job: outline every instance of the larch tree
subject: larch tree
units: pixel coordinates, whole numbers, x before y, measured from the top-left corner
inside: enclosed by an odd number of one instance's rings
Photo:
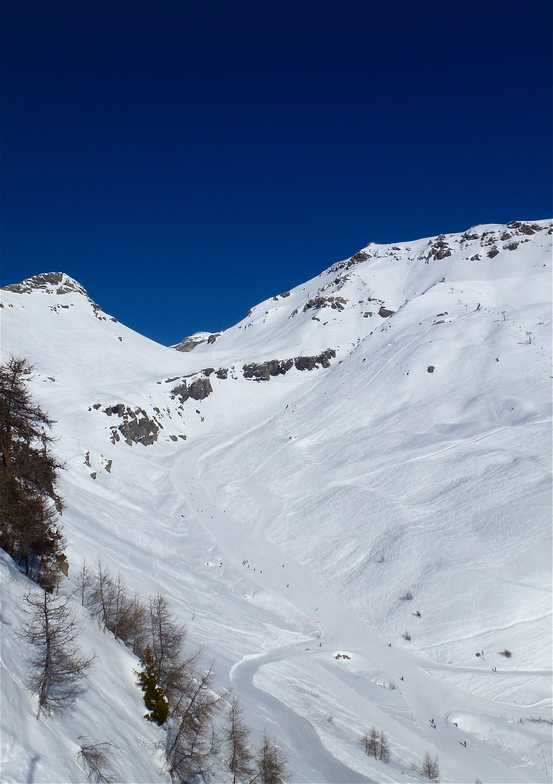
[[[388,741],[386,736],[382,730],[379,734],[378,751],[378,759],[385,763],[390,763],[391,753]]]
[[[233,777],[232,784],[237,784],[250,781],[255,771],[252,763],[254,758],[249,743],[250,731],[243,717],[243,713],[237,697],[233,695],[230,700],[227,716],[227,720],[223,730],[223,736],[227,751],[225,762]]]
[[[99,557],[96,571],[91,571],[84,562],[78,577],[78,590],[82,602],[98,620],[101,626],[110,631],[139,657],[148,643],[147,617],[148,613],[146,606],[136,594],[130,596],[121,572],[114,576]]]
[[[380,744],[378,732],[374,726],[371,729],[370,733],[365,732],[360,742],[364,745],[364,750],[366,755],[372,756],[377,760],[379,753],[379,748]]]
[[[437,755],[433,760],[428,751],[426,751],[421,765],[418,769],[418,771],[427,778],[437,782],[439,778],[439,768]]]
[[[206,672],[194,672],[187,667],[186,679],[181,685],[181,692],[176,702],[171,707],[165,751],[168,770],[172,781],[184,784],[195,781],[206,781],[212,776],[219,750],[219,746],[215,730],[215,715],[219,707],[220,698],[213,690],[213,667]]]
[[[147,643],[151,650],[159,683],[171,704],[176,703],[186,685],[188,678],[188,672],[194,668],[198,655],[193,656],[187,660],[183,660],[183,646],[186,635],[186,630],[184,626],[178,623],[168,601],[164,595],[158,593],[150,599],[148,616],[146,621],[147,627]]]
[[[113,773],[111,765],[111,760],[116,747],[109,741],[98,743],[85,743],[81,744],[80,749],[76,756],[78,761],[83,767],[86,774],[87,780],[93,784],[115,784],[118,780]],[[80,736],[78,740],[82,740],[84,736]]]
[[[77,641],[81,632],[73,613],[68,607],[67,599],[46,591],[26,593],[25,597],[27,618],[18,634],[30,647],[29,660],[30,670],[27,685],[38,697],[37,720],[42,712],[47,715],[62,713],[72,709],[77,698],[83,690],[83,681],[95,657],[91,655],[87,657],[82,656]]]
[[[271,737],[264,731],[260,748],[256,757],[257,769],[255,778],[252,780],[259,784],[286,784],[290,776],[287,766],[287,758],[282,748],[277,745]]]
[[[53,457],[51,450],[52,439],[48,431],[54,422],[32,400],[27,385],[33,369],[25,359],[12,358],[0,368],[0,545],[24,568],[25,574],[47,589],[52,591],[61,573],[67,574],[68,565],[63,550],[65,542],[56,520],[64,505],[56,490],[59,472],[63,466]]]

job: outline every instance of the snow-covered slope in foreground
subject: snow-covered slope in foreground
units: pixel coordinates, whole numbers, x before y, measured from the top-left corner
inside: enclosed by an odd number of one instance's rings
[[[256,733],[264,727],[287,747],[295,782],[421,781],[410,768],[427,751],[439,755],[442,782],[545,782],[551,780],[551,546],[550,536],[551,221],[475,227],[467,232],[392,246],[372,245],[309,282],[253,308],[245,321],[183,353],[153,344],[102,313],[77,283],[61,275],[47,275],[3,291],[2,356],[26,356],[35,366],[32,395],[55,420],[59,455],[66,465],[61,484],[71,573],[99,556],[144,596],[162,590],[188,628],[190,646],[205,645],[205,661],[215,660],[219,689],[233,686]],[[50,722],[22,735],[12,712],[3,710],[3,781],[17,781],[32,768],[32,781],[81,781],[58,764],[55,749],[70,743],[68,726]],[[363,731],[373,725],[387,734],[393,754],[389,765],[369,760],[358,742]],[[92,673],[82,722],[99,723],[94,700],[102,681]],[[137,700],[130,681],[113,699],[130,711]],[[5,646],[14,628],[4,628]]]

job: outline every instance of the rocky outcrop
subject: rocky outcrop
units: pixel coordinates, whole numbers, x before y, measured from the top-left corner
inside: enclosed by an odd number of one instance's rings
[[[17,293],[30,293],[35,290],[41,290],[48,293],[53,293],[61,295],[73,292],[79,293],[89,298],[87,291],[76,281],[64,273],[56,272],[49,272],[36,275],[17,284],[12,284],[5,286],[5,290]]]
[[[258,381],[264,381],[268,380],[273,376],[284,375],[293,367],[300,371],[311,370],[321,367],[326,368],[330,366],[330,359],[335,358],[336,354],[335,350],[328,349],[321,354],[313,356],[302,356],[284,360],[272,360],[261,363],[251,363],[243,366],[242,370],[244,378],[251,379]]]
[[[341,311],[347,303],[347,300],[339,296],[330,296],[326,297],[318,296],[307,302],[303,308],[303,312],[305,312],[309,309],[319,309],[327,307]]]
[[[197,346],[204,343],[213,344],[220,334],[220,333],[197,332],[193,335],[185,338],[177,345],[171,347],[180,352],[190,352]]]
[[[440,260],[449,256],[451,256],[451,250],[446,240],[445,235],[441,234],[434,241],[430,240],[429,242],[430,246],[426,259],[428,261],[432,259],[436,260]]]
[[[129,445],[135,443],[139,443],[145,446],[151,445],[157,441],[159,431],[161,427],[154,419],[150,419],[147,414],[143,409],[138,407],[133,410],[121,403],[114,406],[109,406],[102,410],[108,416],[116,416],[124,420],[120,424],[111,427],[111,440],[114,444],[122,439]]]
[[[336,351],[332,349],[328,349],[324,352],[315,356],[308,356],[296,357],[294,360],[294,366],[299,370],[310,370],[318,368],[320,366],[326,368],[330,366],[330,359],[335,358],[336,356]]]
[[[273,360],[260,363],[252,363],[244,365],[242,369],[243,375],[245,379],[253,378],[259,381],[264,380],[268,380],[272,376],[284,375],[294,364],[294,360],[290,359],[286,360]]]
[[[193,350],[197,346],[206,341],[204,340],[196,340],[191,337],[185,339],[179,344],[174,347],[176,351],[183,352],[189,352]]]
[[[197,401],[207,398],[213,390],[209,378],[198,378],[188,384],[186,381],[172,389],[170,394],[173,399],[178,398],[183,403],[190,398]]]
[[[77,293],[85,296],[92,308],[95,315],[99,320],[117,322],[117,319],[103,315],[102,308],[91,299],[84,287],[72,278],[64,273],[56,272],[42,273],[27,279],[17,284],[9,284],[3,288],[7,291],[22,294],[29,294],[35,291],[41,291],[47,294],[52,294],[61,295],[73,293]],[[58,308],[68,309],[70,305],[63,305],[59,306],[55,305],[49,309],[54,312],[60,312]]]
[[[545,227],[541,226],[538,224],[527,224],[515,221],[513,221],[507,224],[507,228],[516,230],[518,233],[529,236],[534,234],[537,232],[544,230]]]
[[[370,258],[369,254],[362,250],[355,254],[348,260],[346,264],[346,269],[354,265],[365,261]]]

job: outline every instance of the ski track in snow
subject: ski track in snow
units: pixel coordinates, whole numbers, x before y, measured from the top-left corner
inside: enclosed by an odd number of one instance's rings
[[[187,466],[196,465],[199,471],[193,478],[188,474],[194,492],[189,504],[191,508],[202,509],[204,513],[198,520],[218,543],[228,559],[237,567],[244,558],[263,567],[263,576],[247,574],[262,587],[281,592],[285,582],[293,589],[288,593],[296,598],[302,596],[301,609],[307,616],[313,613],[306,598],[319,608],[321,638],[326,649],[331,640],[336,647],[363,657],[367,650],[370,661],[385,671],[394,683],[399,683],[400,673],[406,678],[401,687],[408,713],[417,717],[416,722],[429,743],[457,758],[462,770],[464,749],[456,747],[468,737],[448,722],[447,717],[452,712],[480,713],[493,715],[498,713],[497,701],[476,697],[430,677],[433,670],[482,675],[482,670],[429,662],[397,648],[390,650],[385,642],[353,618],[307,574],[301,565],[292,560],[266,538],[271,521],[279,515],[285,503],[254,478],[263,469],[266,473],[276,458],[276,453],[267,458],[250,477],[241,480],[240,484],[260,511],[258,522],[241,537],[235,536],[242,526],[237,519],[229,537],[228,530],[229,515],[221,511],[202,482],[201,473],[202,461],[228,446],[228,442],[210,449],[206,443],[193,447],[187,458]],[[255,673],[267,663],[295,659],[306,651],[306,645],[313,645],[312,637],[305,637],[294,644],[274,646],[269,652],[245,656],[232,667],[230,674],[231,683],[243,701],[253,705],[270,704],[273,714],[280,717],[279,726],[287,728],[286,737],[290,748],[296,748],[297,754],[314,767],[317,760],[325,778],[319,781],[344,782],[370,781],[334,758],[333,762],[308,724],[283,703],[253,685]],[[511,770],[508,757],[498,752],[496,758],[498,781],[534,781],[522,775],[521,779]],[[536,714],[535,709],[501,705],[501,713],[508,719],[533,718]],[[549,678],[552,671],[523,671],[493,673],[498,678],[528,676]],[[458,446],[454,444],[436,452],[416,457],[412,460],[428,458]],[[470,440],[471,444],[505,429],[500,428]],[[426,721],[440,714],[435,731]],[[488,744],[483,744],[482,763],[489,754]],[[413,738],[403,739],[406,748],[414,748]],[[279,571],[279,563],[285,561],[285,577]],[[471,747],[481,744],[469,735]],[[318,656],[316,647],[310,649],[311,655]]]

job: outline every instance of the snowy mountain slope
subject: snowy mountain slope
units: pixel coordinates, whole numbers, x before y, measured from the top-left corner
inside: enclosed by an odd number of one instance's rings
[[[99,554],[144,596],[161,589],[189,627],[190,644],[201,643],[215,661],[220,689],[232,684],[253,727],[272,730],[289,749],[295,782],[422,780],[409,768],[427,750],[439,753],[442,781],[548,781],[551,777],[551,597],[550,489],[551,221],[533,223],[475,227],[466,233],[389,246],[372,245],[288,294],[257,305],[242,323],[185,353],[164,348],[132,332],[98,310],[78,284],[60,275],[2,293],[2,356],[24,355],[37,365],[32,394],[55,419],[59,453],[66,464],[61,490],[68,506],[63,518],[72,573]],[[363,730],[373,724],[387,732],[393,752],[389,767],[365,757],[358,741]],[[61,770],[37,773],[36,781],[70,780]],[[32,756],[36,740],[19,743]],[[18,774],[4,765],[13,782]]]
[[[267,360],[273,356],[282,360],[294,346],[297,353],[316,354],[328,347],[344,347],[366,337],[382,322],[381,309],[396,311],[408,302],[413,303],[442,283],[452,298],[444,301],[458,303],[458,297],[450,289],[466,282],[467,288],[463,302],[470,305],[471,282],[479,287],[473,294],[490,297],[489,306],[500,302],[515,308],[524,295],[520,290],[522,257],[532,256],[531,264],[525,265],[523,281],[527,276],[534,279],[530,284],[533,293],[536,278],[548,263],[551,243],[549,222],[541,221],[531,224],[511,223],[507,227],[493,224],[474,227],[467,232],[387,246],[371,243],[348,260],[337,263],[306,284],[272,298],[251,309],[247,317],[234,327],[222,333],[210,344],[205,333],[198,335],[205,340],[194,349],[194,354],[212,358],[211,364]]]

